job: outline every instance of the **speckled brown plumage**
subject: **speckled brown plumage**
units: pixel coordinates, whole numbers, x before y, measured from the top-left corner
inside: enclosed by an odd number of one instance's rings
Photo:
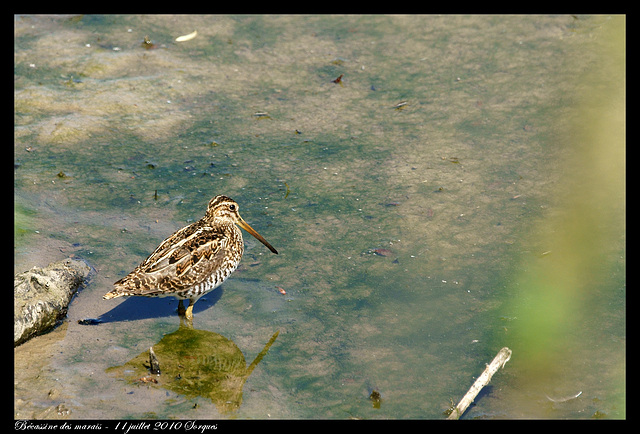
[[[187,318],[191,319],[193,303],[203,295],[219,286],[237,267],[243,254],[244,246],[242,235],[236,224],[249,232],[273,252],[277,254],[276,250],[241,218],[238,212],[238,204],[227,196],[218,195],[210,201],[205,216],[198,221],[177,231],[161,243],[149,257],[125,277],[114,283],[115,288],[103,296],[104,300],[124,296],[172,296],[180,299],[179,309]],[[185,312],[181,302],[186,299],[191,300]]]

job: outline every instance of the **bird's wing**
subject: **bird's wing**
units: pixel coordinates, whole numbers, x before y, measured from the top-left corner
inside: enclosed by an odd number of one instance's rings
[[[121,286],[131,290],[135,287],[136,293],[142,295],[147,293],[151,294],[157,292],[161,293],[168,290],[176,290],[185,289],[206,279],[215,269],[220,267],[225,257],[225,250],[228,240],[223,231],[208,226],[190,227],[184,228],[165,240],[152,254],[131,273],[115,283],[116,287]]]

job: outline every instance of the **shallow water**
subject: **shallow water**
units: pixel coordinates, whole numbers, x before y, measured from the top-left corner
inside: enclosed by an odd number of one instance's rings
[[[71,256],[84,258],[96,272],[72,302],[67,320],[59,329],[15,349],[15,418],[442,418],[452,400],[458,401],[503,345],[515,352],[464,418],[556,417],[560,418],[625,417],[625,275],[624,181],[600,204],[611,211],[610,219],[598,223],[610,228],[600,262],[604,278],[571,299],[580,301],[580,312],[563,313],[567,323],[553,334],[564,350],[556,353],[565,369],[561,374],[530,371],[527,308],[531,304],[522,275],[550,249],[542,236],[563,213],[570,183],[565,182],[579,151],[565,136],[575,118],[574,108],[590,85],[581,79],[598,64],[605,33],[621,22],[610,17],[410,16],[20,16],[15,18],[15,272]],[[277,331],[279,336],[240,387],[241,403],[223,411],[211,395],[196,396],[113,372],[181,328],[174,299],[101,300],[115,282],[139,264],[167,235],[202,216],[209,199],[217,194],[227,194],[240,204],[242,216],[279,251],[277,257],[245,233],[245,254],[241,266],[224,285],[195,304],[194,330],[240,350],[249,366]],[[175,38],[198,30],[191,41],[175,42]],[[96,326],[77,323],[89,317],[101,320]],[[379,406],[369,398],[373,390],[381,394]],[[563,401],[547,399],[578,394],[578,398]]]

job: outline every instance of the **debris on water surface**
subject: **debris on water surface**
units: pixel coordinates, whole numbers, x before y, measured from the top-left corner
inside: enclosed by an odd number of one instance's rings
[[[159,375],[161,374],[159,363],[158,359],[154,352],[152,347],[150,347],[149,350],[149,354],[150,370],[152,374]]]
[[[152,383],[157,384],[158,382],[158,380],[154,378],[149,376],[145,376],[138,379],[136,381],[140,383]]]
[[[276,286],[276,288],[280,294],[285,295],[286,295],[286,291],[281,287],[280,286]]]
[[[64,416],[68,415],[70,411],[64,404],[65,403],[61,403],[55,408],[58,415],[60,416]]]
[[[373,407],[377,409],[381,408],[380,407],[381,401],[381,395],[378,391],[374,389],[371,393],[369,397],[369,398],[372,402]]]
[[[336,79],[332,80],[333,83],[340,84],[342,85],[342,79],[344,76],[344,74],[340,74]]]
[[[548,400],[554,402],[559,403],[568,401],[577,398],[582,395],[582,391],[581,391],[576,394],[564,397],[554,398],[550,397],[547,395],[545,395]]]
[[[377,248],[372,250],[372,253],[376,255],[385,257],[390,255],[392,252],[391,250],[382,248]]]
[[[88,318],[84,319],[78,320],[78,324],[83,325],[97,325],[102,323],[103,321],[99,319],[91,318]]]
[[[456,405],[452,398],[449,398],[450,402],[450,406],[442,413],[444,416],[450,416],[451,413],[455,410],[456,406]]]
[[[180,36],[175,39],[176,42],[184,42],[193,39],[197,36],[197,30],[189,34]]]
[[[147,36],[145,36],[141,45],[144,48],[149,50],[150,49],[154,49],[156,48],[156,44],[152,42],[152,40]]]

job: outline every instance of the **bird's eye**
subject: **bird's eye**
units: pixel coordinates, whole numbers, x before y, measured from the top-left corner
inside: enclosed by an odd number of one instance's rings
[[[232,203],[229,207],[229,208],[231,211],[235,211],[236,210],[236,206],[233,204]]]

